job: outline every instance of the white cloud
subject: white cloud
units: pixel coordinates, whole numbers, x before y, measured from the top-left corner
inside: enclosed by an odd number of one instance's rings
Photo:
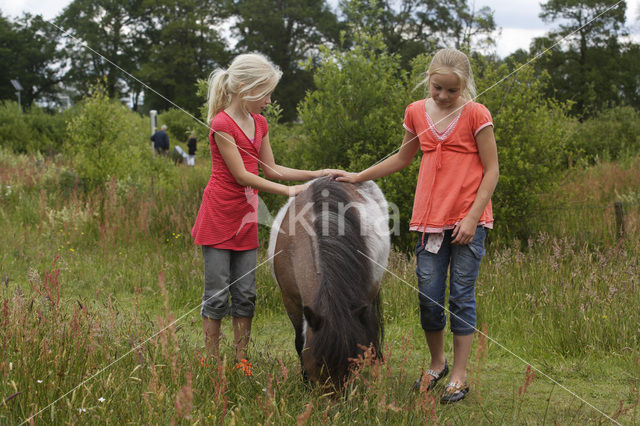
[[[34,15],[38,14],[42,15],[45,19],[52,19],[62,12],[62,11],[67,5],[71,3],[71,0],[0,0],[0,9],[5,16],[16,17],[21,16],[25,11]]]

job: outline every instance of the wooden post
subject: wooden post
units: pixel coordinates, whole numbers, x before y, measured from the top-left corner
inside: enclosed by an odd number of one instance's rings
[[[623,238],[626,232],[625,225],[625,219],[624,204],[620,201],[616,201],[614,204],[615,213],[616,221],[616,228],[619,239]]]

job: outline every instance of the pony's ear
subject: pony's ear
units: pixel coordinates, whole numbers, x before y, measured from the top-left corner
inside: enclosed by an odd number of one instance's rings
[[[321,327],[322,323],[322,317],[313,312],[311,308],[307,306],[304,306],[303,309],[304,316],[308,324],[313,331],[317,331]]]

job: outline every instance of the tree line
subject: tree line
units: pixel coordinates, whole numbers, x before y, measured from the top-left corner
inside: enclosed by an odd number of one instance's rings
[[[134,110],[144,113],[152,109],[163,111],[175,104],[197,116],[203,100],[196,90],[196,81],[205,78],[216,67],[227,65],[234,55],[247,51],[259,51],[267,55],[285,74],[274,96],[282,108],[285,122],[298,117],[297,105],[307,91],[314,89],[314,71],[320,63],[320,49],[327,46],[347,51],[354,46],[354,37],[361,33],[380,36],[389,54],[398,55],[404,68],[409,70],[411,61],[421,53],[430,53],[443,46],[451,46],[470,52],[488,51],[496,42],[494,11],[488,7],[475,8],[469,0],[341,0],[334,11],[326,0],[124,0],[73,0],[51,23],[38,16],[24,15],[13,20],[0,15],[0,59],[3,63],[0,99],[15,99],[15,92],[8,81],[17,77],[24,88],[22,99],[25,106],[36,103],[53,106],[66,99],[79,100],[97,80],[104,81],[108,96],[125,100]],[[588,118],[604,107],[622,104],[640,107],[640,54],[638,45],[629,40],[625,20],[626,3],[613,0],[549,0],[542,3],[541,19],[557,25],[555,30],[533,41],[529,50],[520,50],[505,58],[487,56],[495,65],[522,63],[546,50],[534,64],[537,74],[548,73],[551,79],[545,93],[549,98],[573,102],[572,114]]]

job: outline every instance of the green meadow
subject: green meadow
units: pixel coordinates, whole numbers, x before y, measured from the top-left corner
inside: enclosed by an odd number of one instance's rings
[[[303,384],[294,344],[294,335],[262,247],[257,272],[258,299],[250,349],[250,369],[236,368],[232,354],[230,321],[225,321],[221,363],[205,358],[199,311],[203,277],[201,252],[189,235],[211,165],[199,157],[197,167],[175,166],[176,185],[163,185],[160,179],[137,185],[120,185],[114,180],[92,191],[82,190],[69,172],[70,166],[63,158],[0,153],[0,424],[326,424],[473,424],[636,424],[640,422],[640,192],[640,157],[568,170],[554,190],[537,195],[541,208],[536,214],[536,231],[527,241],[491,241],[477,282],[478,326],[469,368],[470,393],[464,401],[451,407],[438,404],[442,384],[430,393],[414,393],[410,387],[429,362],[425,339],[419,326],[414,258],[397,251],[392,253],[382,286],[385,324],[384,362],[365,357],[354,362],[354,371],[342,396],[327,395],[319,388]],[[621,238],[616,222],[614,202],[623,200],[625,232]],[[447,333],[447,355],[452,361],[451,336]],[[265,247],[268,229],[261,231]]]

